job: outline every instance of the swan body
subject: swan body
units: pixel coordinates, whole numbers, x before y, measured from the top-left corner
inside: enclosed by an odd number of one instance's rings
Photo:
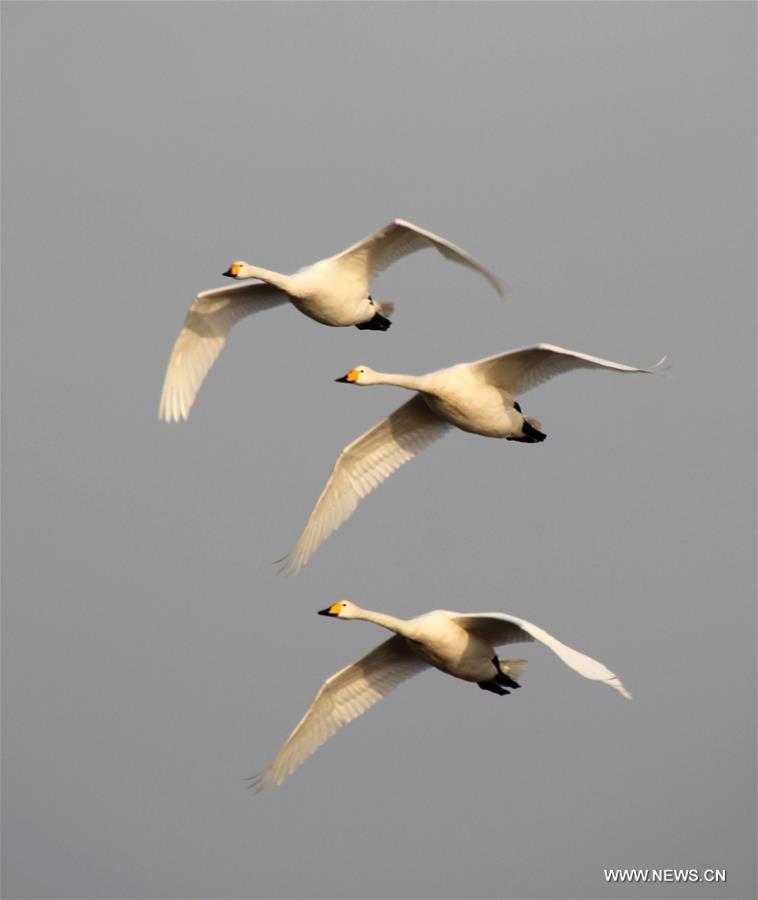
[[[450,424],[464,431],[492,438],[519,439],[522,434],[525,418],[514,404],[513,396],[505,389],[497,385],[484,382],[472,377],[470,370],[465,367],[455,367],[419,378],[415,388],[431,411]]]
[[[523,414],[515,397],[559,374],[578,368],[599,369],[630,373],[654,373],[666,357],[649,369],[633,367],[548,344],[539,344],[419,376],[379,373],[362,364],[336,381],[358,385],[388,384],[414,392],[413,397],[343,450],[297,544],[287,559],[285,568],[292,573],[299,571],[323,541],[351,515],[360,501],[399,467],[454,427],[474,434],[526,443],[538,443],[546,438],[539,421]]]
[[[502,696],[521,686],[515,679],[526,669],[526,661],[499,659],[494,648],[505,644],[538,640],[554,652],[564,663],[583,677],[605,683],[628,699],[632,698],[619,678],[602,663],[564,644],[543,629],[526,620],[496,612],[467,614],[439,609],[408,620],[361,608],[350,601],[343,599],[318,614],[343,619],[358,619],[372,622],[394,632],[393,636],[360,659],[335,674],[324,683],[307,712],[264,772],[252,781],[259,790],[277,786],[337,730],[360,715],[410,677],[432,667],[454,677],[478,684],[480,688]]]
[[[221,351],[232,326],[243,317],[290,302],[305,315],[322,324],[334,327],[356,326],[360,329],[387,331],[394,307],[392,303],[375,301],[370,295],[371,282],[392,263],[409,254],[431,246],[448,259],[477,271],[503,296],[503,284],[467,252],[435,234],[404,220],[396,219],[386,227],[338,254],[305,267],[293,274],[284,274],[239,261],[232,264],[224,275],[240,281],[254,279],[259,283],[212,290],[198,294],[191,306],[168,363],[159,408],[159,417],[167,422],[186,420],[202,382]]]
[[[224,274],[237,280],[255,279],[266,282],[281,290],[298,310],[310,318],[322,324],[333,327],[357,326],[369,322],[381,313],[391,314],[394,307],[388,303],[379,303],[368,296],[368,286],[348,273],[343,276],[331,258],[306,267],[291,275],[284,275],[254,266],[242,261],[234,263]]]

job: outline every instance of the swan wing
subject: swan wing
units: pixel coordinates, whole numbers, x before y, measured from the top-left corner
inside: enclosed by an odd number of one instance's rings
[[[665,356],[649,368],[638,368],[544,343],[489,357],[464,366],[483,381],[503,388],[513,395],[521,394],[556,376],[575,369],[603,369],[622,372],[657,374],[656,369],[666,360]]]
[[[265,771],[252,780],[258,791],[278,786],[320,746],[342,727],[365,712],[407,679],[427,668],[427,664],[412,651],[403,637],[396,634],[366,655],[329,678],[322,686],[310,707]]]
[[[502,282],[467,252],[441,237],[402,219],[396,219],[384,228],[329,260],[330,264],[345,272],[353,279],[360,279],[365,285],[367,291],[370,284],[376,277],[393,263],[409,254],[432,246],[447,259],[475,270],[483,276],[502,297],[505,292]]]
[[[477,613],[456,615],[454,621],[469,632],[490,642],[495,646],[514,642],[538,640],[554,652],[565,664],[586,678],[603,682],[618,691],[627,699],[631,699],[631,695],[626,689],[619,678],[602,663],[566,645],[538,626],[526,620],[500,613]]]
[[[186,420],[201,384],[221,351],[231,327],[240,319],[252,313],[268,309],[288,301],[288,295],[269,284],[252,284],[212,290],[198,294],[191,306],[168,363],[159,406],[159,417],[168,422]]]
[[[323,541],[344,522],[348,519],[363,499],[398,468],[443,435],[451,426],[432,412],[421,395],[417,394],[390,415],[346,447],[339,456],[328,481],[296,545],[287,558],[285,569],[293,575],[300,570]]]

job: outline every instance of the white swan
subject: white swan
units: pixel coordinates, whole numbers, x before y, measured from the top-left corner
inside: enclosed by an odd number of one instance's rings
[[[480,688],[504,696],[520,686],[515,680],[526,667],[526,660],[499,660],[494,648],[504,644],[537,640],[544,644],[572,669],[586,678],[603,682],[631,700],[631,696],[617,676],[601,663],[564,644],[539,627],[523,619],[495,612],[468,614],[438,610],[407,620],[363,609],[345,599],[318,613],[344,619],[361,619],[375,623],[394,632],[394,636],[326,681],[306,713],[265,771],[251,781],[259,790],[277,786],[337,730],[363,713],[407,679],[431,666],[460,679],[477,683]]]
[[[369,293],[371,282],[392,263],[409,254],[432,246],[448,259],[473,269],[483,275],[502,296],[505,291],[500,281],[465,251],[433,233],[397,218],[393,223],[338,254],[310,265],[290,276],[237,261],[223,274],[238,280],[256,279],[265,283],[212,290],[201,293],[195,298],[169,360],[160,401],[159,416],[166,421],[186,420],[200,386],[223,347],[231,327],[244,316],[289,302],[310,318],[329,326],[355,326],[361,329],[385,331],[391,325],[388,317],[394,309],[393,303],[373,301]]]
[[[664,362],[665,357],[649,369],[632,367],[547,344],[539,344],[468,363],[458,365],[420,376],[378,373],[366,366],[359,366],[336,381],[359,385],[378,384],[395,385],[416,392],[413,397],[343,450],[297,544],[287,558],[285,570],[294,574],[300,570],[323,541],[353,513],[360,501],[398,468],[447,432],[453,426],[479,435],[529,443],[545,440],[538,420],[523,416],[520,405],[512,398],[557,375],[576,368],[605,369],[622,372],[651,373]]]

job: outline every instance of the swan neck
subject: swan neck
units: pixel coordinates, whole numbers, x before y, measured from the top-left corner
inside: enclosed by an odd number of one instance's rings
[[[289,276],[270,270],[248,264],[244,270],[244,279],[257,279],[273,285],[285,291],[288,289],[290,278]]]
[[[420,376],[390,373],[376,373],[376,383],[396,386],[414,391],[418,391],[423,390],[423,380]]]
[[[395,617],[391,615],[364,609],[358,609],[354,617],[363,620],[371,622],[394,632],[398,634],[405,635],[408,629],[408,623],[404,620]]]

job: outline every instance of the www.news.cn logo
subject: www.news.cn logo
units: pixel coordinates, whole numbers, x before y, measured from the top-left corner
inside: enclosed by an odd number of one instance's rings
[[[605,882],[611,883],[725,883],[727,879],[726,869],[715,869],[709,868],[701,870],[697,869],[659,868],[661,869],[604,869]]]

